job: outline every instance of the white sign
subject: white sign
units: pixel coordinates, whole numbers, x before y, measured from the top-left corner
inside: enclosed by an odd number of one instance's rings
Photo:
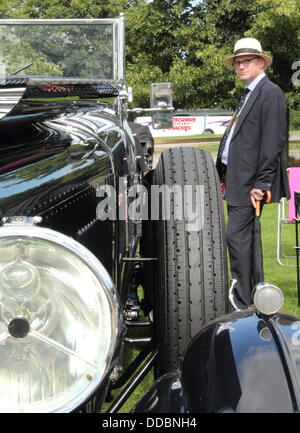
[[[137,117],[135,122],[145,125],[149,126],[153,137],[174,136],[188,136],[197,135],[205,133],[219,134],[222,135],[226,128],[229,123],[231,116],[211,116],[173,116],[173,128],[163,129],[153,129],[152,125],[152,121],[151,117]]]

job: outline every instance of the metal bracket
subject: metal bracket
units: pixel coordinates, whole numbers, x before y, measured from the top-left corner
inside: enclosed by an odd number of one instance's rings
[[[156,261],[157,259],[158,258],[146,257],[148,258],[142,257],[138,257],[140,258],[134,257],[135,258],[129,257],[123,257],[122,260],[124,262],[143,262]]]

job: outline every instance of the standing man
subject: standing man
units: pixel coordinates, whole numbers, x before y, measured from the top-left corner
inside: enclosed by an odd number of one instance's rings
[[[289,197],[289,191],[284,154],[284,149],[288,139],[287,108],[283,92],[277,85],[270,81],[264,70],[272,63],[272,59],[263,53],[260,42],[253,38],[244,38],[236,42],[234,49],[234,54],[224,60],[228,68],[234,70],[245,86],[241,100],[221,141],[217,159],[217,168],[221,181],[226,184],[225,197],[228,209],[227,240],[232,278],[238,282],[231,287],[233,298],[233,303],[236,309],[244,309],[252,304],[252,252],[254,213],[255,202],[259,200],[264,204],[266,192],[271,191],[272,202],[279,201],[282,196]]]

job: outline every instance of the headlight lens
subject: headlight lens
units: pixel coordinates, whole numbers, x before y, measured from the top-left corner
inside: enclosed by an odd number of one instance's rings
[[[0,412],[68,412],[76,408],[88,398],[99,384],[107,371],[116,344],[119,314],[112,283],[106,271],[93,255],[84,247],[70,238],[48,229],[25,227],[1,227],[0,232],[0,357],[1,361],[0,380],[1,389],[0,398]]]
[[[254,291],[254,302],[255,306],[259,312],[266,315],[270,315],[274,314],[279,311],[282,307],[284,303],[284,299],[283,294],[280,288],[271,284],[265,283],[260,283],[255,286]]]

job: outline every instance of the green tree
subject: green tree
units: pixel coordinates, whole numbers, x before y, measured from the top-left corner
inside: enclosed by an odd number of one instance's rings
[[[272,7],[266,7],[265,10],[258,14],[254,24],[246,35],[255,37],[261,40],[263,47],[273,56],[273,62],[269,74],[274,81],[286,92],[287,99],[291,110],[291,118],[296,117],[295,111],[300,110],[300,88],[299,84],[294,84],[292,78],[294,73],[293,66],[295,62],[300,61],[300,12],[298,0],[285,0],[285,2],[278,0],[272,0]],[[270,0],[261,0],[262,5],[269,6]]]
[[[102,18],[115,17],[128,8],[135,7],[139,2],[139,0],[54,0],[4,0],[6,4],[1,9],[0,7],[1,18]]]
[[[298,0],[285,0],[285,2],[278,0],[260,0],[261,4],[268,5],[272,2],[272,7],[265,8],[265,10],[259,13],[251,29],[247,32],[247,36],[257,37],[262,42],[263,48],[271,53],[273,60],[272,69],[274,78],[283,89],[288,90],[292,89],[291,76],[291,65],[295,60],[299,60],[300,54],[300,12]]]
[[[214,1],[204,0],[191,3],[190,21],[189,25],[180,27],[177,31],[177,38],[182,48],[170,71],[170,75],[175,83],[182,83],[178,86],[181,90],[186,86],[180,74],[184,74],[189,82],[188,90],[191,96],[184,99],[182,94],[179,104],[183,101],[185,106],[201,108],[208,107],[232,108],[235,104],[237,97],[234,74],[225,67],[223,60],[227,54],[231,53],[235,41],[244,35],[246,31],[250,29],[255,19],[255,15],[262,9],[259,0],[248,2],[241,0],[218,0]],[[175,94],[180,90],[176,88]]]
[[[247,36],[257,37],[261,42],[264,50],[270,53],[274,59],[272,67],[268,69],[268,73],[275,82],[280,85],[287,94],[288,100],[293,103],[294,110],[298,99],[298,91],[293,85],[291,80],[292,72],[291,68],[294,61],[298,59],[300,51],[299,41],[300,29],[298,0],[288,0],[284,2],[277,0],[255,0],[248,2],[241,0],[204,0],[191,3],[189,24],[181,26],[176,30],[176,38],[182,49],[175,53],[169,76],[175,87],[174,92],[178,97],[178,104],[187,107],[220,107],[229,108],[235,105],[241,84],[235,77],[234,73],[230,71],[224,66],[223,59],[232,52],[234,44],[238,39]]]

